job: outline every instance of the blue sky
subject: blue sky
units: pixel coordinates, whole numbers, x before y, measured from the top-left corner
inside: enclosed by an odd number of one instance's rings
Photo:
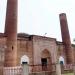
[[[73,34],[75,34],[74,30],[75,30],[74,26],[75,24],[75,0],[18,0],[18,32],[22,32],[32,34],[41,35],[43,36],[46,32],[47,34],[45,36],[56,38],[56,39],[61,41],[61,32],[60,28],[59,15],[61,13],[66,13],[67,17],[69,30],[71,39],[72,42],[75,37],[75,35]],[[6,4],[7,0],[0,0],[0,32],[4,32],[5,20],[6,8]]]

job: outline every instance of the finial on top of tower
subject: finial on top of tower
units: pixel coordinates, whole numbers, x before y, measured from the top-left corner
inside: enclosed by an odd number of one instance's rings
[[[59,15],[60,19],[66,19],[66,13],[62,13],[60,14]]]
[[[66,15],[66,13],[61,13],[58,15],[62,16]]]

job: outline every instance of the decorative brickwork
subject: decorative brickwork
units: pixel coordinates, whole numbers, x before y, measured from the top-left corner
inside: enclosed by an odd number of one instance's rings
[[[4,61],[5,65],[4,63],[5,67],[9,67],[16,66],[17,62],[17,0],[7,0],[7,8],[6,17],[5,30],[5,36],[7,37],[6,41],[6,45],[7,47],[5,51],[5,63]]]
[[[72,53],[74,53],[72,48],[70,38],[68,26],[67,22],[66,15],[67,14],[64,13],[60,14],[59,19],[60,17],[60,24],[61,30],[62,40],[65,47],[65,49],[66,59],[68,64],[72,64],[74,61],[74,54]]]

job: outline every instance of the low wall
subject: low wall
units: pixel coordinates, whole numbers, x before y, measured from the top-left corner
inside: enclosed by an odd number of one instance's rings
[[[56,73],[54,72],[49,72],[43,71],[45,72],[35,72],[28,74],[31,75],[56,75]]]
[[[40,66],[29,66],[30,70],[29,68],[29,74],[32,75],[55,75],[56,66],[54,66],[52,67],[52,71],[49,70],[43,71]],[[0,75],[23,75],[23,70],[22,66],[18,66],[16,67],[5,67],[2,69],[1,67],[0,71]],[[70,72],[71,71],[72,73],[73,69],[73,65],[71,64],[67,65],[64,65],[64,74],[66,72]],[[36,69],[33,69],[34,68]],[[39,70],[39,68],[40,68],[40,69]]]

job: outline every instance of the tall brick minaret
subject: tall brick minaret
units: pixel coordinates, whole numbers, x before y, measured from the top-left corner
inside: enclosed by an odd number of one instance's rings
[[[74,57],[73,58],[74,54],[73,56],[73,50],[71,44],[70,36],[67,22],[66,14],[64,13],[63,13],[59,15],[60,21],[61,32],[62,36],[62,40],[65,47],[65,51],[67,64],[72,64],[74,60],[73,61]]]
[[[6,16],[5,29],[5,36],[7,37],[6,44],[7,47],[5,51],[5,59],[4,66],[7,67],[11,67],[16,66],[17,62],[16,64],[17,58],[17,6],[18,6],[17,2],[18,4],[17,0],[7,0],[7,7]]]

